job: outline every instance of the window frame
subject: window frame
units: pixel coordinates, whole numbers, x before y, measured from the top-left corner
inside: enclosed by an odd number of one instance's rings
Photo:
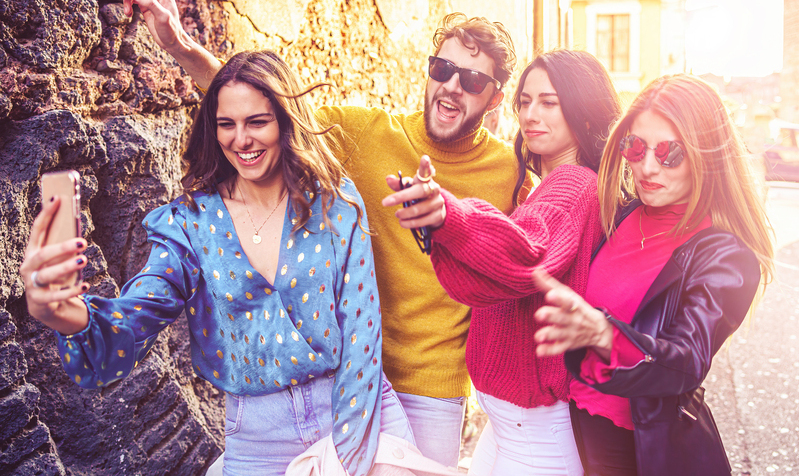
[[[629,15],[629,71],[623,71],[609,72],[618,90],[623,91],[638,91],[640,87],[640,81],[642,77],[640,56],[641,52],[641,3],[632,1],[593,3],[586,6],[585,10],[586,16],[586,50],[597,56],[597,24],[599,15]]]

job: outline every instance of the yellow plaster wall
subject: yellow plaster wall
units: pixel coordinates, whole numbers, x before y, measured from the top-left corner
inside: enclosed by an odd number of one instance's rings
[[[588,3],[584,1],[573,1],[571,5],[573,22],[573,33],[572,31],[573,45],[574,49],[585,50],[587,45],[586,36],[586,25],[587,21],[585,8]]]
[[[659,0],[641,0],[641,10],[640,67],[643,74],[640,84],[642,88],[650,82],[660,76],[661,30],[661,6]]]

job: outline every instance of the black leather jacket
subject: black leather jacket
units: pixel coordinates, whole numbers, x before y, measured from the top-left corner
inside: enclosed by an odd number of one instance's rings
[[[628,337],[645,355],[644,359],[630,368],[616,368],[610,381],[591,386],[602,392],[630,399],[639,476],[694,475],[702,476],[731,475],[730,466],[712,415],[704,400],[704,389],[700,386],[708,373],[713,357],[726,340],[741,324],[755,295],[761,277],[759,264],[753,252],[738,237],[712,227],[699,232],[674,251],[671,257],[648,290],[631,323],[627,324],[610,317],[609,321]],[[585,349],[565,353],[565,364],[578,380]],[[637,200],[623,210],[621,221],[641,202]]]

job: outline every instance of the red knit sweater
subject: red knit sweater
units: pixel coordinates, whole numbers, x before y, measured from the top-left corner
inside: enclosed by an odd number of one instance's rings
[[[543,303],[543,297],[532,283],[531,272],[541,265],[553,276],[582,295],[585,291],[591,254],[601,235],[596,174],[588,168],[565,164],[551,172],[524,203],[508,217],[486,202],[478,199],[458,199],[444,190],[447,213],[444,225],[433,233],[432,261],[439,281],[453,299],[473,307],[466,351],[466,360],[469,373],[477,390],[525,408],[552,404],[557,400],[567,401],[568,377],[562,356],[543,358],[536,357],[533,335],[540,326],[532,316]]]

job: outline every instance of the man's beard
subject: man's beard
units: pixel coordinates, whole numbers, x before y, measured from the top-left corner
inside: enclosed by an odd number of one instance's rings
[[[442,133],[433,130],[432,123],[432,116],[435,112],[435,105],[439,99],[445,99],[457,105],[462,113],[464,109],[459,101],[456,101],[452,98],[437,97],[430,101],[425,100],[424,111],[425,126],[427,134],[433,142],[443,143],[454,142],[466,136],[478,128],[482,121],[485,113],[485,110],[476,113],[471,116],[464,116],[464,120],[459,127],[448,132]]]

